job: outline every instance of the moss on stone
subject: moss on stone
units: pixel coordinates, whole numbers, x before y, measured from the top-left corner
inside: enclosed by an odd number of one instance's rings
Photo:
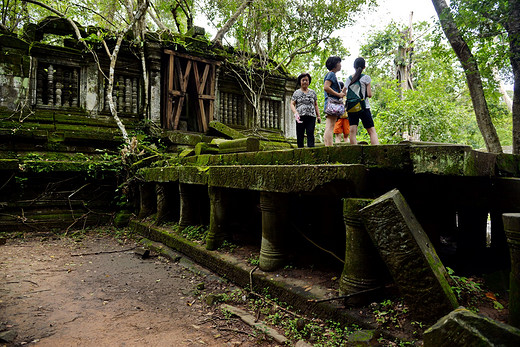
[[[244,138],[247,137],[238,131],[220,122],[216,121],[211,121],[209,124],[209,128],[213,129],[215,131],[220,134],[230,138],[234,139]]]
[[[193,133],[189,133],[178,131],[168,131],[167,136],[169,140],[172,144],[177,144],[195,146],[198,142],[203,142],[203,138],[202,134]]]
[[[498,154],[496,160],[496,165],[497,175],[504,177],[519,176],[520,172],[520,155],[507,154],[503,153],[504,154]]]
[[[179,182],[182,183],[191,184],[206,185],[208,181],[209,171],[208,167],[194,166],[185,166],[183,167],[179,167]]]
[[[429,173],[443,175],[460,176],[464,175],[464,165],[466,154],[472,149],[468,146],[450,145],[446,145],[442,146],[412,146],[410,149],[410,155],[414,173]]]
[[[212,166],[209,170],[209,179],[208,183],[210,186],[285,193],[300,192],[311,192],[319,187],[336,180],[341,180],[350,181],[352,190],[360,188],[364,185],[366,170],[364,166],[360,165],[303,165],[299,166],[289,165],[257,165],[253,166]]]
[[[357,146],[343,145],[341,146],[337,146],[329,147],[328,152],[328,159],[331,163],[354,164],[361,164],[365,163],[363,159],[363,152],[364,146]]]
[[[139,170],[139,174],[145,181],[150,182],[175,182],[179,180],[179,167],[164,167],[162,168],[144,168]]]

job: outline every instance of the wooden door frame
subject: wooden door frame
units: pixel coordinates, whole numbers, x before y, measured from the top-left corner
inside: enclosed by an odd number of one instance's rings
[[[210,60],[181,53],[176,52],[166,48],[164,51],[168,58],[166,73],[166,92],[164,97],[165,103],[164,111],[165,115],[163,127],[170,129],[177,130],[179,122],[190,81],[190,75],[194,74],[195,88],[197,95],[196,110],[197,120],[199,127],[204,132],[208,131],[208,125],[213,119],[215,97],[216,67],[220,65],[220,62]],[[187,61],[185,70],[183,71],[180,59],[184,59]],[[199,63],[203,63],[204,67],[201,74],[199,70]],[[206,104],[208,111],[206,115]]]

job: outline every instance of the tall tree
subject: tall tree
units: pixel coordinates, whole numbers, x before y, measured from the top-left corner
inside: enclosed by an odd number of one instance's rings
[[[483,147],[484,143],[476,122],[465,78],[457,58],[440,27],[426,22],[414,22],[413,49],[414,54],[409,58],[413,68],[412,81],[415,89],[400,91],[400,84],[394,74],[394,57],[402,40],[400,34],[406,25],[393,23],[382,29],[367,32],[366,42],[360,49],[361,54],[367,61],[366,73],[372,77],[374,94],[370,102],[380,140],[384,143],[394,143],[402,141],[405,133],[414,134],[418,140],[448,143],[462,143],[477,148]],[[509,130],[508,124],[499,123],[497,130],[501,136]]]
[[[355,21],[354,14],[371,5],[375,5],[376,0],[354,0],[346,2],[338,0],[325,1],[317,0],[229,0],[225,1],[206,1],[203,10],[210,21],[216,23],[220,30],[214,41],[225,40],[237,48],[237,53],[230,57],[230,66],[241,83],[257,117],[260,111],[260,101],[265,91],[265,82],[269,75],[287,72],[291,65],[302,62],[299,58],[309,55],[343,54],[342,41],[332,36],[335,30],[347,26]],[[307,66],[299,72],[312,70]],[[325,50],[320,46],[326,46]],[[301,69],[301,64],[297,65]]]
[[[502,148],[495,128],[491,119],[485,95],[481,76],[477,62],[470,49],[459,30],[456,24],[451,11],[445,0],[431,0],[434,6],[439,18],[444,32],[461,63],[465,73],[478,125],[484,139],[488,151],[495,153],[502,153]]]
[[[512,110],[513,118],[513,154],[520,154],[520,1],[516,0],[509,0],[509,10],[507,22],[507,29],[509,37],[510,47],[510,59],[514,77],[514,83],[513,106]]]

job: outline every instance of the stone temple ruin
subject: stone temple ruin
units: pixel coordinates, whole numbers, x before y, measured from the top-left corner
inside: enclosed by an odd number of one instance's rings
[[[92,55],[69,36],[72,28],[64,21],[53,16],[26,28],[21,38],[0,32],[0,192],[0,231],[73,228],[112,223],[129,226],[149,239],[177,249],[238,284],[268,289],[283,300],[296,284],[272,282],[270,276],[293,261],[304,267],[319,264],[341,277],[338,296],[382,288],[391,276],[408,303],[420,319],[438,319],[459,306],[448,284],[445,264],[462,273],[480,273],[512,268],[511,283],[519,290],[518,263],[511,265],[510,249],[518,253],[515,214],[520,213],[520,156],[486,153],[461,145],[404,142],[400,144],[372,146],[341,146],[294,149],[294,124],[289,109],[290,97],[296,86],[295,79],[281,72],[270,76],[256,113],[225,57],[234,52],[210,47],[207,41],[194,35],[175,39],[150,36],[145,45],[147,73],[144,79],[139,55],[129,41],[124,44],[115,71],[113,98],[118,114],[128,131],[140,141],[146,137],[151,154],[125,163],[126,172],[117,164],[122,137],[108,107],[106,81]],[[231,261],[216,250],[226,241],[246,245],[257,252],[260,271],[252,276],[248,266]],[[294,307],[331,317],[339,313],[323,303],[309,304],[308,300],[324,298],[316,287],[293,299]],[[209,225],[204,246],[187,242],[167,228],[173,222],[181,226]],[[101,70],[107,71],[110,62],[101,48],[95,46]],[[61,38],[60,46],[42,43],[50,38]],[[502,214],[513,215],[507,219],[507,239]],[[332,259],[331,253],[344,259],[344,264]],[[166,154],[158,154],[157,143],[164,147]],[[97,28],[81,28],[86,36]],[[357,322],[355,317],[346,315],[346,321]]]

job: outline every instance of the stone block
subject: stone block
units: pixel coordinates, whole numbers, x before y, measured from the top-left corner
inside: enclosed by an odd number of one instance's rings
[[[396,145],[372,146],[352,146],[362,150],[362,164],[364,164],[368,167],[373,168],[389,170],[399,170],[409,172],[412,167],[410,156],[410,146],[403,144],[398,144]]]
[[[242,152],[255,152],[260,150],[260,141],[255,138],[240,138],[242,139],[228,140],[223,140],[219,139],[217,140],[213,140],[212,143],[218,146],[219,152],[223,154],[225,153]]]
[[[412,146],[410,149],[410,156],[414,174],[415,173],[429,173],[443,175],[457,175],[459,176],[464,175],[465,161],[466,155],[471,151],[471,147],[460,145],[423,145],[421,146]]]
[[[360,192],[365,188],[367,171],[365,167],[361,165],[283,165],[225,166],[213,166],[209,168],[209,185],[219,187],[272,192],[286,193],[309,192],[320,190],[326,184],[338,181],[346,183],[343,190],[336,189],[338,194],[345,196],[361,196]]]
[[[187,184],[206,185],[208,181],[208,172],[209,167],[187,166],[179,167],[179,182],[182,183]]]
[[[405,300],[417,318],[427,321],[438,318],[446,314],[458,306],[456,298],[448,282],[448,275],[432,244],[400,192],[394,189],[374,200],[372,204],[360,210],[361,217],[370,236],[398,286]]]
[[[440,347],[444,346],[448,347],[479,346],[520,346],[520,330],[511,326],[495,321],[491,319],[474,313],[462,307],[456,309],[440,319],[431,327],[424,332],[424,347]]]
[[[331,163],[354,164],[363,164],[363,150],[362,146],[357,146],[343,145],[339,146],[329,147],[329,160]]]
[[[465,160],[464,167],[464,172],[466,176],[485,176],[487,177],[496,175],[495,174],[497,159],[497,154],[478,151],[473,150],[473,151],[467,153]]]
[[[179,180],[179,171],[178,167],[161,167],[159,168],[144,168],[139,170],[139,174],[142,176],[145,181],[150,182],[175,182]]]
[[[496,172],[497,176],[507,177],[518,176],[520,169],[520,156],[516,155],[503,153],[504,154],[498,154],[496,158]]]
[[[211,121],[209,124],[209,128],[213,131],[230,138],[234,139],[244,138],[247,137],[238,131],[220,122],[216,121]]]
[[[214,145],[202,142],[200,142],[196,144],[195,149],[195,155],[208,154],[215,154],[219,153],[219,149]]]

